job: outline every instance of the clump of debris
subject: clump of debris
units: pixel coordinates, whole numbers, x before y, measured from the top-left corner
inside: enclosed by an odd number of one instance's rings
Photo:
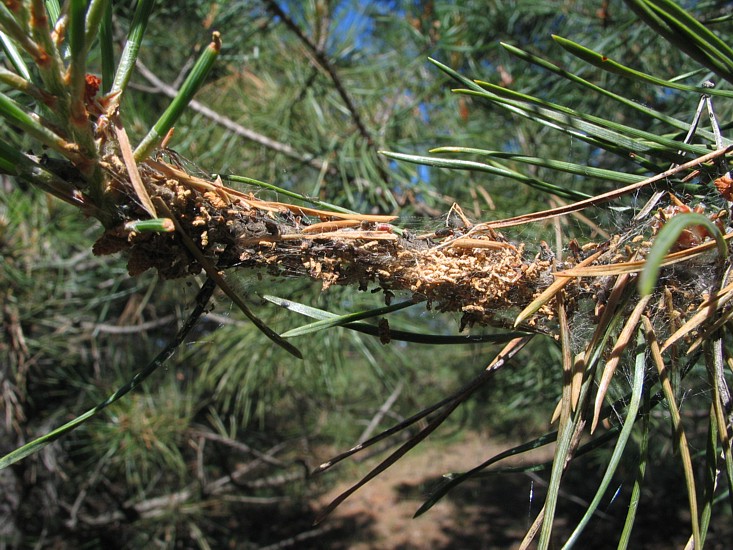
[[[264,201],[253,196],[189,174],[179,167],[157,160],[149,160],[138,166],[151,202],[163,201],[174,217],[176,231],[142,231],[130,220],[145,213],[131,190],[126,190],[132,202],[117,225],[106,230],[93,247],[96,254],[108,254],[127,251],[129,273],[134,276],[152,267],[166,278],[176,278],[201,272],[202,264],[182,242],[181,233],[185,234],[217,269],[234,268],[262,268],[273,276],[307,276],[321,281],[324,290],[333,285],[353,285],[364,291],[372,285],[382,289],[387,299],[395,292],[408,291],[416,301],[424,301],[437,311],[462,313],[461,326],[506,324],[507,313],[523,307],[552,282],[556,266],[551,252],[545,245],[535,254],[527,254],[524,245],[513,245],[497,232],[489,231],[466,236],[471,225],[457,207],[463,221],[462,227],[417,234],[401,229],[395,216],[368,215],[334,212],[278,202]],[[119,186],[125,173],[116,173],[111,179]]]
[[[166,279],[238,267],[263,270],[274,276],[308,277],[321,281],[324,291],[333,285],[354,285],[361,290],[382,289],[387,302],[395,292],[409,292],[415,301],[425,301],[428,307],[441,312],[460,312],[462,328],[473,325],[511,327],[518,312],[522,312],[520,329],[555,333],[556,295],[562,292],[566,309],[590,309],[597,318],[602,310],[615,274],[641,269],[655,232],[672,213],[660,208],[657,214],[600,244],[589,243],[582,247],[571,241],[568,258],[559,263],[545,243],[539,243],[537,250],[528,251],[525,244],[510,243],[488,223],[473,225],[455,205],[453,209],[460,223],[418,235],[400,227],[397,217],[328,211],[282,202],[267,201],[191,173],[159,156],[137,165],[142,185],[135,186],[129,180],[129,169],[117,162],[105,162],[113,190],[122,198],[119,219],[108,227],[93,248],[96,255],[126,251],[131,276],[154,268]],[[674,296],[696,304],[707,295],[687,285],[674,285],[682,279],[678,272],[671,283]],[[704,248],[709,236],[703,235],[689,242],[678,242],[673,249],[686,257],[696,248]],[[138,221],[164,215],[152,229]],[[676,308],[675,300],[671,299],[662,309]]]

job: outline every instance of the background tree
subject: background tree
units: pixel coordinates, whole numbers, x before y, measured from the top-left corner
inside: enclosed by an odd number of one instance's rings
[[[294,201],[294,192],[319,208],[338,207],[373,214],[400,213],[402,227],[427,232],[448,228],[445,214],[455,200],[473,222],[512,216],[613,189],[619,183],[521,162],[520,154],[635,175],[661,173],[680,157],[670,144],[657,154],[624,159],[598,146],[498,108],[483,109],[481,96],[449,93],[449,76],[425,60],[428,54],[464,76],[482,78],[507,88],[681,142],[685,132],[600,94],[591,94],[567,79],[548,78],[548,69],[516,61],[499,40],[533,52],[549,51],[553,31],[665,80],[700,68],[664,42],[622,4],[561,2],[291,2],[244,2],[218,4],[176,3],[140,17],[148,26],[137,70],[122,98],[121,116],[132,144],[138,143],[178,91],[213,29],[224,33],[224,45],[209,80],[177,125],[166,159],[194,175],[219,174],[225,183],[276,200]],[[262,545],[308,533],[313,514],[307,509],[305,474],[322,459],[323,448],[348,446],[359,437],[389,395],[399,395],[389,413],[399,420],[452,392],[486,364],[487,344],[459,348],[393,343],[386,347],[373,337],[337,329],[294,340],[306,361],[299,362],[268,340],[221,298],[216,311],[204,318],[162,373],[53,446],[3,472],[11,544],[77,543],[215,545],[245,540]],[[26,183],[35,179],[19,173],[10,150],[26,153],[50,174],[44,190],[59,193],[56,178],[74,184],[93,175],[71,173],[65,159],[12,117],[5,102],[3,169],[21,177],[4,182],[2,241],[4,352],[5,452],[49,430],[121,386],[171,339],[172,324],[185,318],[196,290],[162,281],[151,272],[129,279],[123,262],[91,255],[91,244],[100,234],[98,223],[85,223],[72,208],[48,201]],[[514,369],[466,405],[471,427],[490,415],[524,433],[539,433],[563,391],[560,349],[547,340],[533,342]],[[272,294],[338,313],[378,307],[384,297],[333,288],[321,295],[319,283],[284,279],[253,281],[250,272],[229,277],[250,308],[281,333],[303,323],[283,310],[265,306],[257,295]],[[552,60],[574,74],[689,125],[700,95],[609,75],[554,46]],[[629,220],[626,212],[608,209],[585,216],[505,232],[514,242],[549,239],[559,258],[572,237],[597,239]],[[498,151],[490,164],[480,151],[469,158],[493,168],[494,173],[449,171],[400,162],[378,153],[381,149],[421,155],[439,145]],[[12,77],[30,67],[29,81],[40,84],[45,75],[12,57],[18,46],[5,37],[4,96],[50,118],[43,96]],[[105,45],[121,44],[140,6],[115,6],[111,25],[104,17],[99,48],[89,48],[89,72],[105,75]],[[413,309],[389,317],[390,328],[437,336],[457,335],[460,320],[451,315],[426,315]],[[70,17],[62,63],[74,58],[74,9],[85,3],[71,3],[62,12]],[[22,22],[38,42],[44,33],[24,18],[10,5],[1,20],[7,36],[11,19]],[[726,21],[725,3],[707,2],[694,7],[708,19]],[[588,318],[572,327],[578,343],[595,328]],[[683,391],[714,391],[703,374]],[[551,197],[536,190],[544,180],[557,184]],[[124,200],[105,219],[126,219]],[[728,121],[731,108],[716,99],[719,119]],[[496,330],[475,328],[471,335],[491,339]],[[697,84],[709,76],[698,71],[687,79]],[[710,142],[709,133],[700,132],[699,148]],[[89,22],[97,2],[83,12]],[[258,180],[278,187],[268,192]]]

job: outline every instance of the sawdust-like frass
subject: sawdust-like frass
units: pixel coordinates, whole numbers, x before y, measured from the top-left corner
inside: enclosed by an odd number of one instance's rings
[[[216,269],[246,268],[263,270],[275,277],[309,277],[321,281],[324,291],[333,285],[353,285],[361,290],[382,289],[387,301],[396,292],[409,292],[415,301],[425,301],[428,307],[441,312],[460,312],[462,328],[474,325],[512,327],[514,317],[554,282],[556,272],[571,269],[585,257],[602,250],[594,265],[608,265],[644,256],[649,243],[616,236],[601,245],[574,249],[562,263],[556,260],[547,245],[512,244],[493,231],[464,233],[460,230],[417,235],[397,228],[394,216],[344,214],[262,199],[189,174],[168,162],[149,160],[138,166],[152,201],[162,200],[176,219],[177,232],[139,232],[129,220],[146,217],[118,164],[109,163],[110,180],[127,200],[117,224],[107,229],[93,247],[96,255],[127,251],[129,273],[134,276],[152,268],[168,279],[199,273],[203,266],[183,244],[179,232],[184,232]],[[585,299],[598,303],[605,291],[610,277],[577,278],[563,288],[566,306],[572,308]],[[550,300],[520,327],[524,329],[554,333],[555,301]]]

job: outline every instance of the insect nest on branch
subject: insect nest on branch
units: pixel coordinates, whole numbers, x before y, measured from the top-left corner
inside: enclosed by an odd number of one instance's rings
[[[130,199],[122,210],[119,223],[106,231],[94,246],[94,252],[101,255],[127,250],[129,271],[132,276],[154,267],[165,278],[181,277],[202,271],[202,257],[192,253],[186,239],[218,270],[235,267],[263,269],[273,276],[308,277],[321,281],[324,290],[333,285],[354,285],[366,291],[371,284],[383,290],[387,299],[396,291],[409,292],[415,301],[426,301],[429,308],[442,312],[460,312],[462,327],[476,325],[510,326],[517,313],[542,297],[560,276],[571,277],[556,292],[564,292],[566,307],[573,308],[584,299],[593,300],[596,310],[602,307],[614,267],[634,261],[643,263],[655,230],[669,217],[681,210],[679,201],[624,235],[617,235],[604,243],[570,247],[569,259],[559,263],[544,242],[531,251],[525,243],[513,244],[484,224],[473,226],[464,218],[463,228],[417,235],[393,225],[396,217],[341,213],[264,200],[193,175],[160,158],[139,164],[139,171],[151,202],[166,205],[176,231],[143,231],[131,220],[146,216],[120,163],[109,162],[110,180]],[[554,333],[554,295],[550,295],[523,322],[522,329]],[[701,244],[709,237],[694,226],[680,248]]]

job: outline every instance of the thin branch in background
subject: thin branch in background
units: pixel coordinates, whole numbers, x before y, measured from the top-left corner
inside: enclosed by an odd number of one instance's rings
[[[83,329],[91,330],[95,333],[122,334],[128,334],[143,333],[156,328],[167,325],[176,320],[178,316],[174,314],[169,314],[153,320],[132,325],[114,325],[103,323],[82,322],[81,325]]]
[[[285,463],[275,458],[271,455],[272,451],[265,453],[261,452],[242,442],[211,432],[203,430],[194,430],[192,433],[205,439],[226,445],[231,448],[246,454],[250,454],[271,465],[282,467],[286,465]]]
[[[91,418],[139,386],[154,372],[170,358],[183,342],[204,312],[216,286],[212,279],[207,278],[200,288],[195,299],[195,306],[173,338],[157,356],[123,385],[96,406],[59,427],[31,441],[0,458],[0,469],[5,468],[42,449],[62,436],[72,431]]]
[[[400,382],[374,416],[367,427],[357,441],[357,445],[362,444],[368,439],[384,417],[389,411],[394,404],[401,393],[404,385],[403,382]]]
[[[98,463],[88,478],[84,482],[79,493],[74,502],[69,509],[69,519],[65,521],[66,527],[72,530],[75,529],[78,522],[78,513],[88,494],[91,487],[95,486],[98,480],[108,466],[110,457],[114,450],[111,446],[110,451]]]
[[[359,133],[365,140],[370,150],[377,154],[377,148],[372,135],[365,125],[359,112],[344,86],[335,68],[321,48],[312,41],[302,30],[280,7],[274,0],[264,0],[267,9],[280,19],[286,27],[290,29],[301,41],[311,53],[315,62],[329,77],[350,114]],[[392,179],[382,163],[377,161],[376,166],[380,176],[384,182],[388,182]]]
[[[93,144],[108,143],[109,160],[121,161],[116,146],[124,146],[122,159],[128,157],[126,162],[101,164],[97,150],[89,158],[91,166],[98,166],[100,175],[99,181],[88,176],[91,183],[111,183],[110,204],[116,211],[102,221],[111,220],[105,237],[109,240],[101,242],[109,247],[108,251],[130,245],[138,263],[131,262],[131,272],[140,272],[148,267],[157,267],[162,273],[168,273],[171,278],[198,272],[203,267],[212,277],[202,286],[195,311],[180,331],[175,346],[169,347],[167,355],[162,354],[139,374],[101,405],[30,444],[20,454],[10,455],[14,461],[35,451],[81,423],[139,384],[162,363],[183,341],[196,319],[201,317],[214,290],[214,281],[227,291],[244,312],[256,322],[239,295],[246,291],[234,289],[222,279],[219,270],[227,267],[278,267],[270,271],[273,275],[317,276],[324,281],[324,288],[335,283],[359,284],[362,289],[377,281],[386,299],[394,290],[411,290],[417,301],[424,301],[426,298],[437,305],[436,311],[472,311],[461,326],[485,321],[487,325],[496,317],[496,327],[506,327],[513,320],[516,309],[531,301],[516,320],[525,319],[527,328],[531,328],[529,314],[544,315],[554,323],[554,312],[559,316],[563,340],[563,365],[565,374],[559,434],[547,434],[547,442],[557,441],[550,482],[547,489],[548,497],[530,532],[532,534],[525,539],[527,546],[541,527],[539,548],[548,548],[552,543],[553,524],[561,520],[557,504],[559,497],[564,496],[560,488],[564,473],[572,459],[580,456],[580,450],[576,450],[587,421],[587,403],[590,402],[597,363],[606,358],[610,349],[612,354],[620,352],[627,344],[623,341],[628,331],[638,322],[632,317],[640,312],[647,302],[655,303],[658,296],[660,306],[649,310],[655,314],[653,319],[644,319],[645,325],[649,325],[649,345],[663,389],[654,398],[660,402],[663,400],[662,396],[671,395],[666,401],[673,417],[673,426],[680,435],[679,452],[682,456],[689,493],[689,509],[695,538],[690,540],[699,549],[708,530],[710,511],[713,509],[714,485],[718,475],[716,469],[717,442],[715,440],[716,425],[722,427],[718,435],[728,454],[725,455],[727,466],[728,494],[733,494],[733,466],[727,427],[732,398],[723,372],[725,360],[729,360],[728,351],[724,346],[724,329],[733,315],[721,307],[733,296],[729,284],[716,295],[709,281],[728,282],[720,268],[723,264],[712,264],[713,259],[690,264],[685,273],[668,270],[665,290],[655,290],[655,302],[652,302],[648,294],[640,300],[630,318],[634,297],[632,294],[631,273],[642,268],[644,263],[661,266],[673,261],[689,260],[702,254],[708,236],[716,236],[724,223],[730,229],[729,217],[721,214],[726,210],[717,210],[710,219],[699,213],[701,220],[686,218],[684,228],[709,228],[708,234],[700,235],[701,243],[685,247],[676,234],[666,240],[672,246],[680,245],[679,250],[667,256],[665,251],[660,256],[653,253],[658,249],[643,239],[647,237],[655,242],[663,242],[668,234],[663,227],[658,233],[653,221],[645,219],[619,234],[618,246],[611,236],[607,243],[588,243],[587,246],[573,247],[571,255],[566,255],[564,266],[557,262],[544,244],[533,261],[525,254],[522,247],[506,240],[492,231],[499,227],[508,227],[540,219],[554,219],[560,232],[562,223],[568,223],[560,214],[578,214],[579,209],[605,202],[631,191],[638,191],[640,187],[656,183],[676,189],[680,181],[678,178],[663,182],[664,179],[683,170],[675,169],[641,182],[633,183],[632,186],[607,193],[574,204],[565,205],[533,215],[520,216],[495,222],[487,222],[476,226],[464,219],[460,229],[446,223],[446,228],[435,229],[415,238],[398,226],[390,225],[393,220],[366,219],[366,216],[344,211],[335,215],[331,210],[318,210],[281,202],[262,201],[242,192],[224,189],[220,181],[211,182],[179,169],[168,166],[159,159],[137,164],[130,159],[130,150],[124,132],[113,133],[108,120],[116,120],[108,114],[102,119],[89,118],[90,125],[86,130],[96,131],[101,139]],[[180,522],[180,514],[190,515],[188,527],[191,539],[202,546],[208,545],[204,532],[192,513],[205,517],[210,508],[214,513],[221,513],[219,503],[252,503],[257,505],[271,505],[280,502],[280,497],[257,498],[246,495],[257,489],[279,487],[296,479],[298,482],[305,482],[307,472],[295,472],[296,466],[307,461],[295,459],[285,465],[289,468],[282,475],[265,477],[261,471],[280,464],[274,454],[286,445],[282,442],[263,453],[253,450],[257,442],[249,446],[235,440],[241,436],[250,437],[246,430],[251,425],[248,417],[245,421],[234,417],[239,409],[259,409],[261,403],[273,410],[263,396],[269,392],[259,391],[265,382],[252,393],[238,392],[230,402],[223,392],[237,385],[237,375],[246,370],[249,378],[239,379],[254,384],[266,379],[258,376],[254,362],[270,366],[251,352],[251,346],[245,348],[244,360],[249,360],[248,369],[242,368],[242,357],[235,358],[235,364],[217,370],[226,374],[216,381],[216,391],[200,393],[206,401],[203,406],[208,406],[211,403],[211,414],[207,421],[219,423],[216,433],[210,436],[193,431],[197,443],[189,442],[196,450],[196,476],[193,481],[182,484],[182,489],[176,487],[173,491],[162,485],[170,477],[166,468],[156,467],[146,488],[127,499],[124,490],[119,488],[111,472],[108,478],[100,462],[96,471],[82,471],[82,480],[87,479],[86,483],[74,483],[74,478],[66,476],[57,449],[49,447],[41,457],[51,479],[58,479],[77,490],[82,489],[75,502],[60,504],[69,510],[73,525],[86,520],[78,514],[81,509],[91,514],[105,512],[98,509],[98,499],[92,499],[92,490],[101,477],[100,485],[107,485],[110,495],[104,500],[118,503],[118,508],[112,514],[103,514],[90,520],[100,525],[106,523],[126,524],[135,519],[172,518],[171,523],[158,529],[158,532],[174,533],[177,528],[173,522]],[[382,139],[380,120],[385,126],[393,117],[381,118],[381,112],[376,113],[364,102],[346,72],[351,66],[347,58],[328,53],[328,32],[342,33],[340,25],[332,24],[330,9],[336,9],[333,2],[318,2],[313,4],[314,16],[306,22],[293,18],[293,9],[288,9],[286,3],[277,0],[263,0],[262,5],[270,7],[265,19],[269,21],[266,24],[284,22],[288,30],[280,34],[288,35],[292,30],[296,34],[288,43],[296,42],[293,49],[302,50],[309,62],[296,68],[304,72],[325,73],[329,97],[339,104],[337,114],[346,116],[347,131],[355,136],[361,158],[368,170],[360,172],[377,175],[376,176],[352,176],[360,195],[363,195],[364,178],[381,178],[378,172],[383,173],[391,165],[377,157],[377,164],[372,169],[371,158],[375,154],[373,139]],[[331,509],[351,493],[393,464],[427,437],[462,403],[488,380],[489,375],[497,370],[533,336],[523,336],[512,341],[489,367],[457,393],[438,404],[421,411],[407,420],[398,419],[401,423],[377,436],[368,435],[383,421],[383,417],[394,414],[391,410],[403,386],[398,384],[392,395],[381,405],[378,403],[370,411],[378,409],[361,439],[371,438],[324,464],[317,471],[326,470],[342,459],[373,445],[370,450],[386,440],[387,436],[406,434],[406,440],[357,484],[334,500]],[[648,168],[661,172],[652,161],[645,158],[646,155],[660,155],[662,159],[674,155],[678,142],[655,133],[642,132],[630,127],[616,125],[614,122],[594,116],[599,125],[587,123],[590,118],[582,113],[545,102],[531,94],[539,93],[531,88],[526,97],[532,101],[523,103],[542,106],[525,112],[514,104],[504,104],[510,111],[518,114],[542,113],[547,116],[546,122],[563,120],[562,129],[574,137],[586,137],[579,132],[586,129],[595,136],[590,142],[596,143],[611,152],[622,153],[625,157],[628,144],[630,155],[639,155],[637,161]],[[710,417],[705,479],[707,491],[702,492],[700,514],[697,513],[697,492],[694,485],[692,456],[684,439],[678,408],[675,403],[672,391],[678,388],[687,390],[664,377],[670,372],[688,370],[698,363],[699,356],[704,352],[709,371],[715,418]],[[19,148],[17,150],[0,143],[0,169],[16,173],[23,181],[35,182],[48,192],[87,209],[87,196],[80,194],[86,187],[84,185],[75,186],[76,180],[83,181],[77,176],[64,176],[55,172],[40,172],[46,168],[40,160],[37,162]],[[72,70],[70,72],[77,93],[71,95],[78,100],[83,73],[83,48],[78,47],[91,44],[91,39],[77,40],[74,36],[80,37],[83,3],[81,0],[71,0],[69,31],[65,32],[66,16],[59,20],[58,0],[48,2],[48,5],[55,13],[50,20],[59,22],[54,35],[48,35],[48,26],[40,15],[30,20],[44,35],[39,38],[40,45],[56,40],[60,51],[65,34],[71,37]],[[466,34],[467,41],[461,36],[469,26],[464,21],[456,21],[455,24],[433,11],[431,2],[418,21],[408,21],[425,40],[425,47],[430,47],[433,51],[462,52],[456,49],[477,41]],[[452,268],[442,280],[452,284],[465,284],[467,276],[476,277],[476,282],[487,274],[496,278],[492,285],[496,285],[498,293],[495,303],[485,303],[486,297],[492,295],[486,286],[471,284],[464,286],[471,289],[464,301],[453,306],[453,310],[449,310],[428,294],[434,291],[424,283],[437,281],[442,271],[432,268],[449,265]],[[654,2],[656,12],[670,5],[667,21],[673,23],[673,30],[691,28],[699,33],[681,33],[702,50],[707,47],[716,70],[719,52],[728,52],[733,59],[733,50],[730,51],[726,43],[707,33],[704,27],[691,20],[670,1]],[[697,338],[690,350],[704,342],[704,350],[697,353],[698,358],[690,358],[688,369],[679,369],[678,351],[674,348],[669,351],[669,369],[665,365],[653,328],[659,325],[661,334],[670,335],[665,347],[669,347],[672,340],[683,333]],[[142,31],[147,23],[147,6],[152,8],[153,0],[142,0],[137,4],[145,9],[139,8],[132,25],[131,38],[125,46],[125,51],[134,51],[131,55],[124,55],[117,81],[127,83],[137,56],[137,49],[142,43]],[[139,234],[133,235],[148,220],[138,220],[139,217],[145,217],[144,204],[150,203],[150,197],[167,211],[176,212],[177,216],[168,218],[176,221],[177,237],[163,235],[166,230],[147,227],[148,234],[142,228]],[[722,146],[731,142],[723,139],[718,131],[714,140],[709,135],[702,135],[703,140],[715,141],[719,150],[699,159],[718,160],[705,169],[691,171],[681,179],[681,183],[700,173],[706,178],[714,174],[721,176],[715,181],[717,190],[726,198],[717,181],[726,178],[725,186],[730,175],[721,175],[725,154],[733,149]],[[637,416],[636,411],[643,386],[643,362],[650,351],[640,346],[637,352],[637,367],[634,376],[634,393],[631,401],[636,404],[628,407],[625,422],[626,438]],[[18,112],[29,116],[38,114],[7,100],[5,118],[12,123],[14,119],[26,125],[19,128],[38,132],[37,139],[51,139],[51,143],[57,143],[53,138],[44,132],[44,127],[34,118],[14,116]],[[326,173],[348,177],[346,165],[358,162],[359,156],[349,151],[345,154],[344,166],[336,166],[344,170],[328,170],[328,160],[313,165],[321,172],[318,187]],[[210,471],[204,469],[205,445],[209,440],[217,442],[215,451],[222,459],[222,464]],[[277,416],[287,419],[292,402],[297,407],[295,415],[311,411],[304,407],[301,409],[297,398],[299,393],[289,392],[286,403],[277,401],[274,406],[284,404],[277,410]],[[595,425],[598,420],[612,418],[612,410],[620,419],[622,407],[628,402],[626,397],[599,410],[593,423]],[[585,164],[564,163],[565,171],[585,177],[594,177],[602,170]],[[589,518],[606,489],[612,470],[611,465],[591,505],[583,502],[582,505],[591,509],[581,522],[578,532],[585,525],[585,517]],[[319,531],[307,531],[272,545],[281,549],[309,538]],[[214,341],[210,347],[217,362],[234,354],[227,350],[234,349]],[[99,202],[99,208],[106,208],[106,187],[99,186],[98,196],[90,193],[89,208]],[[232,452],[223,452],[218,447],[227,445],[226,451],[242,452],[254,455],[245,465],[238,462]],[[313,157],[323,158],[326,155],[316,149],[307,158],[292,149],[290,156],[312,163]],[[447,67],[442,68],[478,94],[478,84],[451,72]],[[441,161],[443,168],[452,163],[453,168],[477,167],[472,161]],[[139,439],[148,449],[158,445],[154,438],[153,430]],[[429,96],[421,93],[411,103],[412,107],[421,106],[427,101],[431,107],[434,105]],[[6,225],[13,231],[14,227],[0,220],[0,245],[10,244],[10,239],[5,239]],[[96,348],[91,353],[94,359],[95,374],[98,376],[103,357]],[[585,305],[595,301],[597,315],[589,320],[591,314],[584,314]],[[532,176],[545,164],[558,166],[561,163],[551,162],[535,162],[530,170]],[[343,323],[350,317],[330,314],[339,319],[326,320],[328,327]],[[556,323],[537,327],[536,332],[554,334]],[[492,98],[487,91],[496,87],[486,83],[485,97],[493,101],[512,96],[509,93]],[[58,134],[75,138],[69,145],[83,144],[74,130]],[[644,77],[647,81],[662,82],[613,64],[617,73],[624,71]],[[405,66],[396,67],[395,75],[406,75],[406,81],[413,81]],[[185,410],[193,418],[205,409],[193,405]],[[582,325],[594,329],[586,334],[578,330],[577,340],[571,332]],[[176,441],[170,446],[161,438],[161,451],[166,452],[182,442]],[[364,208],[361,197],[348,197],[351,205],[358,205],[358,209]],[[43,0],[33,0],[32,5],[39,15],[43,10]],[[0,5],[0,27],[7,17],[4,13],[11,8]],[[52,381],[70,379],[73,391],[73,374],[70,377],[62,377],[52,372]],[[214,113],[204,115],[221,124],[222,120],[229,120]],[[707,153],[707,147],[702,144],[683,148],[692,151],[699,149]],[[102,0],[94,0],[88,13],[95,13],[92,7],[102,8]],[[139,315],[147,302],[149,293],[135,309]],[[274,150],[273,142],[281,148],[279,152],[284,153],[283,148],[289,148],[288,144],[279,144],[272,141],[267,147]],[[430,378],[419,372],[418,383],[430,383]],[[713,199],[713,204],[722,203],[712,190],[706,198]],[[52,505],[56,505],[56,497],[46,488],[46,493]],[[51,318],[52,307],[44,307],[43,318]],[[609,371],[606,375],[624,383],[623,377]],[[176,389],[179,383],[188,383],[187,375],[175,379]],[[475,202],[481,189],[468,189]],[[323,321],[302,328],[325,328]],[[564,280],[553,283],[555,277],[573,279],[574,286]],[[181,466],[192,455],[180,453]],[[651,408],[651,397],[646,399],[645,416]],[[312,90],[312,81],[307,82],[303,96]],[[158,124],[154,127],[156,139],[165,135],[163,131],[157,131]],[[445,296],[449,294],[454,305],[458,301],[453,292],[444,293]],[[704,99],[712,118],[712,105],[709,99]],[[451,479],[454,488],[461,481],[461,476]],[[115,228],[120,221],[132,220],[122,226],[124,230]],[[348,268],[354,266],[364,271],[347,273]],[[178,95],[177,84],[167,89],[173,90],[172,97]],[[119,446],[109,447],[109,457],[119,449]],[[480,469],[495,461],[499,455],[479,466]],[[35,356],[21,359],[33,363],[39,360]],[[616,174],[631,177],[630,183],[642,175]],[[290,118],[299,114],[294,107],[289,110]],[[706,287],[713,296],[699,296]],[[688,206],[677,199],[673,201],[676,207]],[[369,315],[373,317],[376,310],[351,315]],[[386,99],[389,89],[383,96],[375,96],[378,102]],[[58,536],[52,532],[46,537],[46,531],[41,536],[42,539]],[[275,341],[280,341],[274,332],[266,332]],[[207,475],[220,477],[207,484]],[[74,454],[67,463],[72,473]],[[86,29],[88,36],[93,36],[93,25]],[[30,533],[29,540],[36,541],[37,532]],[[718,242],[723,251],[728,251],[726,243]],[[509,80],[501,75],[502,84],[508,86]],[[37,299],[32,291],[28,293],[31,302]],[[612,288],[612,275],[620,274]],[[60,119],[67,118],[62,104]],[[501,175],[497,166],[492,165],[493,173]],[[22,11],[27,3],[15,2]],[[68,82],[58,82],[62,92]],[[461,118],[464,122],[471,120],[469,116],[464,117],[461,109]],[[41,430],[48,431],[47,425],[53,420],[46,421]],[[27,356],[30,354],[23,346],[17,346]],[[18,171],[19,160],[23,161],[23,171]],[[465,480],[470,473],[479,471],[476,468],[463,475]],[[79,114],[83,114],[83,105],[77,104]],[[278,365],[276,375],[286,371]],[[22,23],[29,17],[14,17]],[[151,215],[155,216],[155,209],[148,204]],[[557,301],[557,311],[552,307],[552,299]],[[413,425],[419,430],[416,433],[409,433]],[[403,286],[398,287],[391,282],[390,277]],[[0,467],[11,462],[0,459]],[[635,503],[629,516],[633,522]],[[110,53],[112,51],[112,40],[107,40]],[[271,330],[262,323],[258,324],[265,331]],[[576,358],[574,346],[582,352]],[[692,450],[698,445],[690,438]],[[624,325],[627,330],[620,332],[616,329]],[[657,391],[650,382],[648,391]],[[274,38],[282,45],[282,35]],[[668,320],[663,305],[668,304]],[[267,426],[277,425],[268,418]],[[70,150],[64,154],[73,161]],[[295,193],[286,196],[300,200]],[[82,266],[73,265],[77,274]],[[405,48],[410,54],[416,51],[413,48]],[[180,176],[168,177],[177,170]],[[522,199],[519,194],[514,197],[514,202]],[[300,148],[307,149],[312,147],[306,143]],[[481,32],[486,37],[496,33]],[[345,78],[342,83],[336,70]],[[674,219],[666,226],[668,228],[677,221]],[[676,311],[678,305],[691,307],[682,307],[680,312]],[[639,470],[643,472],[644,463],[639,464]],[[268,138],[260,136],[259,144]],[[434,163],[421,162],[433,166],[442,165]],[[523,236],[525,243],[531,242],[525,235]],[[18,255],[26,253],[18,247]],[[98,456],[96,451],[90,452],[90,456]],[[356,106],[347,91],[353,94]],[[589,345],[583,342],[590,335]],[[713,222],[720,222],[721,227],[714,226]],[[393,192],[383,187],[379,191]],[[730,270],[730,260],[724,265]],[[588,267],[582,267],[584,262],[590,262]],[[391,336],[398,331],[386,331]],[[150,498],[150,491],[154,490],[154,498]],[[78,58],[79,64],[74,65],[73,60]],[[476,217],[480,217],[480,210],[477,208]],[[94,17],[87,17],[87,22],[94,20]],[[311,379],[311,371],[304,374]],[[218,410],[220,402],[225,410]],[[697,430],[689,432],[697,437]],[[146,454],[140,462],[147,462]],[[166,37],[166,43],[175,43]],[[572,546],[572,537],[566,546]],[[404,25],[397,29],[400,32],[404,30]],[[470,185],[473,187],[477,184],[471,180]],[[482,260],[480,263],[465,260]],[[448,49],[443,48],[443,38]],[[396,102],[388,112],[393,112]],[[535,122],[537,117],[527,117]],[[570,304],[566,312],[564,304]],[[376,37],[381,43],[382,35]],[[332,94],[335,87],[338,95]],[[707,272],[699,277],[698,272]],[[32,501],[24,506],[33,506]],[[137,529],[139,525],[133,525],[132,529]],[[500,136],[500,143],[506,139]],[[330,140],[327,147],[333,147]],[[42,226],[47,220],[40,220]],[[420,334],[423,338],[432,336]],[[610,429],[608,435],[615,435]],[[537,159],[545,158],[544,153]],[[516,87],[524,89],[524,84]],[[127,113],[127,108],[123,108],[123,113]],[[622,139],[618,144],[614,139]],[[687,162],[691,170],[694,166]],[[566,313],[574,317],[566,318]],[[481,119],[470,121],[478,123]],[[586,284],[581,278],[589,280]],[[405,363],[408,368],[412,362]],[[677,377],[681,382],[683,375]],[[579,376],[574,384],[573,378]],[[711,393],[706,389],[704,395]],[[698,109],[698,118],[702,107]],[[698,306],[699,313],[693,307]],[[187,469],[193,473],[193,467]],[[49,483],[49,489],[55,488]],[[37,67],[44,74],[41,66]],[[321,98],[314,98],[315,103]],[[411,110],[404,110],[407,115]],[[597,260],[596,265],[589,265]],[[225,434],[232,434],[230,439]],[[64,153],[63,147],[58,151]],[[172,252],[170,258],[166,253]],[[73,193],[79,190],[78,196]],[[20,322],[18,323],[21,338]],[[108,325],[97,325],[95,328]],[[241,130],[237,134],[244,135]],[[645,142],[649,138],[651,144]],[[104,246],[94,249],[101,250]],[[71,291],[68,296],[73,298]]]
[[[153,498],[129,505],[125,503],[123,509],[113,511],[95,516],[87,514],[78,514],[78,521],[88,526],[96,527],[108,526],[128,519],[130,514],[138,516],[144,520],[158,519],[179,509],[188,503],[192,498],[198,494],[198,488],[188,488],[177,492]],[[284,501],[288,497],[255,497],[235,495],[237,502],[261,506],[277,504]]]
[[[330,5],[327,3],[320,3],[316,5],[317,12],[320,16],[318,20],[317,35],[317,47],[319,51],[323,51],[325,49],[327,41],[329,37],[329,32],[332,19],[331,16]]]
[[[87,494],[83,491],[73,506],[63,503],[62,506],[69,510],[72,517],[66,523],[70,528],[79,523],[91,526],[101,526],[124,520],[130,511],[142,518],[157,518],[179,507],[189,504],[202,493],[211,497],[218,496],[223,500],[228,500],[246,504],[265,505],[277,504],[289,497],[256,497],[237,494],[244,487],[249,489],[267,487],[275,487],[304,479],[306,474],[302,471],[293,471],[278,475],[246,481],[239,479],[253,470],[253,466],[264,461],[274,464],[278,461],[273,455],[285,446],[283,442],[273,447],[249,464],[242,465],[232,472],[206,484],[202,487],[197,483],[192,483],[180,490],[142,500],[130,499],[119,503],[119,509],[95,516],[80,512],[81,502]],[[195,431],[196,435],[212,435],[207,433]],[[107,465],[104,460],[101,465]],[[95,471],[94,476],[99,477]],[[87,486],[94,482],[90,481]]]
[[[336,526],[324,526],[317,528],[302,532],[296,535],[267,546],[260,547],[260,550],[280,550],[286,548],[296,547],[301,542],[318,537],[320,537],[331,531],[335,530]]]
[[[199,113],[238,136],[254,142],[276,152],[297,160],[320,171],[329,169],[327,163],[320,159],[305,155],[286,144],[279,142],[245,127],[224,116],[193,99],[188,105],[191,110]],[[152,91],[174,99],[179,91],[174,87],[166,84],[162,81],[150,70],[142,62],[138,61],[136,66],[140,74],[153,86]]]

